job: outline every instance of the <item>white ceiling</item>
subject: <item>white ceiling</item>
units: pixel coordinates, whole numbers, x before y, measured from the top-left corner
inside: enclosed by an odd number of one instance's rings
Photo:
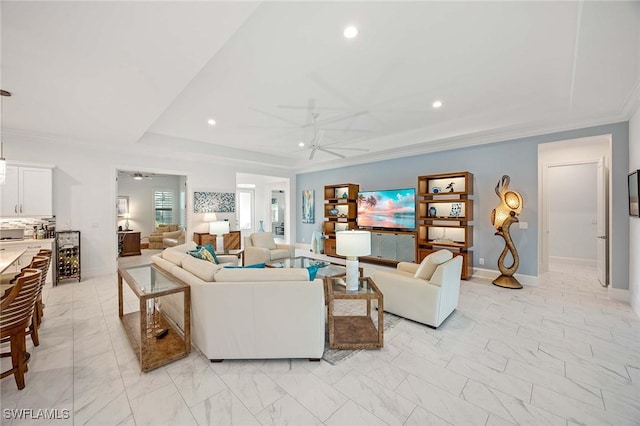
[[[261,163],[301,171],[445,149],[552,131],[627,120],[640,99],[640,2],[259,2],[15,2],[2,0],[2,87],[15,95],[3,100],[3,131],[61,138],[89,144],[105,143],[117,149],[153,147],[175,157]],[[319,151],[309,162],[309,147],[299,148],[298,142],[312,140],[309,106],[318,114],[318,124],[325,134],[322,144],[329,148],[355,148],[369,151],[340,150],[346,160]],[[359,37],[348,41],[341,32],[349,23],[358,26]],[[437,111],[430,106],[435,99],[443,100],[444,106]],[[218,122],[213,128],[206,123],[211,116]]]

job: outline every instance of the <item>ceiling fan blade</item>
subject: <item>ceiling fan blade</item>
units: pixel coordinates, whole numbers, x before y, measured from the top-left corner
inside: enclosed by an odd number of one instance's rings
[[[312,160],[316,151],[319,148],[313,147],[315,148],[312,148],[309,158],[309,160]]]
[[[335,156],[342,158],[346,158],[347,157],[343,155],[321,147],[316,148],[319,150]]]
[[[330,149],[347,150],[355,151],[368,152],[369,150],[370,149],[358,148],[339,147],[330,146]]]
[[[300,124],[288,119],[261,109],[253,107],[249,107],[249,109],[253,111],[258,112],[272,118],[274,118],[287,123],[296,127],[300,127]]]
[[[357,112],[346,115],[343,115],[331,118],[326,119],[319,122],[318,124],[323,125],[342,121],[357,117],[368,113],[368,111],[366,110],[362,110]]]

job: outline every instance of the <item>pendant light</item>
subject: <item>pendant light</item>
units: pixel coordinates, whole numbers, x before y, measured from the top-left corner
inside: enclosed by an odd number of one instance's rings
[[[6,161],[3,154],[3,145],[1,132],[2,122],[2,102],[0,99],[0,184],[4,184],[6,180],[6,170],[7,166]],[[7,97],[12,96],[10,92],[0,89],[0,95],[3,97]]]

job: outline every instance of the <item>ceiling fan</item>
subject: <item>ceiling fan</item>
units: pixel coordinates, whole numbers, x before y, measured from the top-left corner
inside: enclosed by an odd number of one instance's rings
[[[135,180],[141,180],[144,178],[148,179],[152,179],[155,174],[147,174],[139,172],[129,172],[121,171],[120,173],[124,175],[126,175],[134,179]]]
[[[340,158],[346,158],[346,156],[334,151],[336,150],[343,150],[360,151],[365,152],[369,149],[352,148],[336,147],[334,146],[320,145],[326,132],[322,131],[318,132],[317,125],[317,119],[320,114],[313,112],[311,116],[312,120],[313,132],[313,137],[309,143],[309,147],[311,151],[309,158],[309,160],[312,160],[317,150],[336,156]]]

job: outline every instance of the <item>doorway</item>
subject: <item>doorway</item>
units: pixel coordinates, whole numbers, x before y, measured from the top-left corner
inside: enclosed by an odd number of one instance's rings
[[[139,233],[142,247],[148,243],[148,236],[153,233],[159,224],[177,224],[179,229],[186,230],[188,221],[186,204],[187,200],[187,177],[182,175],[172,175],[163,173],[125,170],[116,170],[116,195],[119,200],[126,200],[127,211],[116,212],[116,229],[128,229]]]
[[[609,181],[610,135],[550,143],[539,145],[539,203],[540,207],[539,224],[539,273],[550,272],[560,272],[582,277],[586,280],[606,287],[609,283],[609,245],[610,225],[608,219],[611,206],[609,195]]]

